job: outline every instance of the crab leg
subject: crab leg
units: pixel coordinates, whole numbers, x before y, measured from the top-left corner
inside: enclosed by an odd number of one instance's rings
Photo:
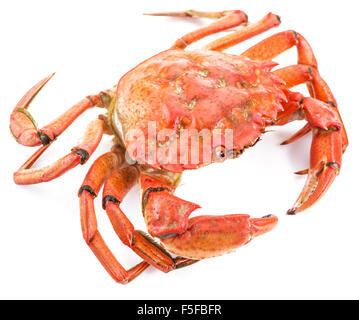
[[[127,270],[119,263],[104,241],[97,227],[97,221],[94,206],[94,199],[97,195],[103,183],[108,176],[122,165],[124,158],[122,154],[114,151],[107,153],[97,159],[89,170],[79,191],[80,204],[81,224],[84,239],[98,259],[114,280],[123,284],[125,284],[131,281],[146,269],[149,265],[147,262],[143,261],[131,269]]]
[[[148,263],[144,261],[141,262],[135,266],[127,270],[119,263],[104,241],[99,231],[96,231],[89,245],[91,249],[97,258],[104,267],[115,281],[125,285],[134,279],[149,267]]]
[[[317,202],[328,189],[340,171],[343,150],[342,129],[343,125],[336,108],[331,104],[312,98],[304,98],[301,94],[289,92],[287,95],[289,101],[286,106],[287,115],[280,118],[276,125],[283,125],[299,116],[293,118],[293,114],[300,114],[307,120],[313,136],[310,157],[310,169],[298,172],[298,174],[308,174],[307,181],[298,199],[292,209],[288,210],[288,214],[293,215],[305,210]]]
[[[54,74],[52,74],[39,82],[30,89],[18,103],[14,109],[10,117],[10,129],[17,142],[23,145],[28,146],[37,146],[42,144],[41,140],[39,136],[36,124],[32,117],[27,110],[30,103],[48,81],[52,78]]]
[[[322,78],[317,70],[307,65],[301,65],[299,64],[297,65],[290,66],[276,70],[274,73],[286,82],[285,88],[289,89],[297,85],[305,83],[309,83],[309,87],[313,89],[311,96],[312,96],[333,106],[337,115],[341,121],[342,126],[343,153],[348,145],[348,140],[344,126],[339,112],[337,107],[337,103],[334,96],[326,82]],[[311,126],[308,124],[298,132],[295,135],[283,142],[283,144],[288,144],[296,140],[307,133],[311,130]],[[279,114],[279,117],[283,116],[283,114]],[[288,113],[288,111],[284,111],[284,113]]]
[[[263,18],[259,21],[253,24],[249,24],[241,29],[221,38],[214,41],[205,46],[204,49],[209,50],[222,51],[226,49],[242,42],[262,33],[276,26],[280,25],[280,17],[272,13],[269,13]]]
[[[336,177],[339,173],[341,168],[342,150],[341,134],[340,130],[331,132],[320,129],[313,129],[313,137],[311,151],[310,167],[306,183],[299,197],[292,208],[288,212],[289,215],[294,215],[307,209],[320,199],[328,189]]]
[[[81,223],[83,235],[85,240],[109,274],[117,281],[123,283],[127,283],[144,270],[150,265],[152,265],[164,272],[168,272],[176,268],[178,268],[197,262],[182,258],[172,259],[170,255],[160,246],[152,242],[148,237],[139,231],[135,231],[133,226],[119,207],[120,203],[138,179],[138,170],[134,166],[119,169],[123,162],[124,157],[115,148],[113,151],[103,155],[95,161],[85,178],[79,192],[80,202]],[[94,206],[94,199],[105,181],[103,196],[103,206],[107,213],[113,226],[115,231],[123,243],[128,246],[141,257],[145,260],[133,269],[126,271],[115,258],[103,240],[97,228],[97,221]]]
[[[101,140],[103,133],[103,121],[98,119],[92,121],[88,127],[81,142],[72,149],[70,153],[51,164],[42,168],[30,169],[36,161],[49,146],[49,145],[43,146],[30,157],[14,174],[14,180],[16,184],[22,185],[33,184],[50,181],[58,177],[79,164],[84,164],[96,149]]]
[[[239,10],[216,12],[204,12],[192,10],[181,12],[172,12],[156,13],[148,14],[146,15],[161,16],[191,17],[204,17],[216,19],[220,19],[214,22],[207,26],[199,29],[193,32],[191,32],[178,39],[170,49],[185,49],[189,45],[209,35],[217,33],[240,25],[247,22],[247,16],[244,12]]]
[[[173,253],[189,259],[202,259],[220,255],[248,243],[251,239],[267,232],[274,228],[277,223],[277,217],[269,216],[259,219],[253,219],[246,215],[208,216],[201,216],[189,219],[189,215],[200,206],[195,204],[181,199],[173,195],[174,189],[171,185],[147,175],[143,174],[141,178],[142,201],[143,205],[143,212],[149,233],[154,236],[159,237],[168,249]]]
[[[310,155],[310,166],[306,183],[298,199],[292,208],[288,212],[289,215],[293,215],[307,209],[320,199],[328,189],[340,171],[343,150],[342,133],[342,124],[341,120],[333,106],[312,98],[304,98],[299,103],[306,118],[312,129],[312,145]]]
[[[10,117],[10,129],[17,142],[26,146],[31,146],[46,145],[52,142],[57,137],[80,115],[85,111],[98,103],[101,95],[96,96],[92,95],[83,99],[55,120],[41,129],[38,129],[36,124],[33,118],[29,112],[28,107],[35,97],[48,81],[52,78],[54,74],[52,74],[39,82],[28,91],[15,107]]]
[[[116,233],[123,243],[130,248],[146,262],[160,270],[166,273],[177,268],[194,263],[195,261],[191,261],[180,259],[174,260],[165,250],[165,249],[156,243],[143,232],[135,230],[132,224],[122,211],[119,205],[128,192],[138,180],[139,172],[136,167],[131,166],[115,171],[105,182],[103,194],[103,207],[106,211]]]
[[[298,56],[298,64],[302,64],[311,66],[317,69],[318,65],[315,56],[309,44],[303,36],[298,33],[291,30],[278,33],[272,36],[267,38],[255,45],[250,48],[240,55],[243,57],[247,57],[252,59],[265,60],[271,60],[294,46],[297,46]]]
[[[318,65],[313,50],[305,38],[295,31],[286,31],[274,35],[266,39],[255,45],[243,53],[241,56],[253,59],[269,60],[273,59],[285,51],[295,46],[297,47],[298,57],[298,67],[293,66],[276,71],[276,74],[280,76],[283,80],[287,79],[288,82],[287,87],[293,86],[300,83],[300,81],[308,77],[309,84],[307,86],[311,96],[323,101],[337,106],[335,99],[329,87],[319,74]],[[294,136],[287,140],[286,143],[292,142],[310,131],[310,127],[306,126]],[[348,144],[348,139],[344,125],[342,129],[343,152]],[[340,118],[339,111],[337,112]]]
[[[287,145],[292,143],[307,135],[311,130],[311,126],[308,124],[306,124],[306,125],[294,134],[289,138],[282,142],[281,145]]]
[[[50,144],[80,115],[88,109],[96,105],[100,107],[106,107],[111,99],[110,91],[102,92],[97,95],[90,95],[83,99],[72,107],[62,115],[41,129],[38,129],[36,123],[27,109],[31,102],[48,81],[55,75],[53,74],[39,82],[28,91],[15,107],[10,118],[10,128],[13,135],[20,144],[27,146],[31,146],[44,145],[39,149],[14,173],[15,184],[31,184],[49,181],[60,176],[80,163],[84,164],[95,150],[101,139],[106,126],[102,120],[96,120],[90,123],[80,144],[73,148],[70,153],[48,166],[38,169],[30,169],[36,161],[47,149]]]

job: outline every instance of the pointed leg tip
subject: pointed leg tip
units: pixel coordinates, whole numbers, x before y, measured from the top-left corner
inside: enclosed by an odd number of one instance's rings
[[[263,215],[262,219],[269,219],[270,218],[277,219],[277,217],[275,215],[271,214],[268,215],[264,216]]]
[[[309,169],[305,169],[305,170],[298,171],[293,174],[300,175],[305,175],[309,174]]]
[[[53,76],[57,73],[55,72],[52,73],[43,80],[47,82],[53,77],[55,77]]]
[[[291,216],[295,216],[298,212],[296,211],[299,209],[295,208],[291,208],[293,209],[289,209],[287,212],[287,215]]]
[[[157,12],[155,13],[143,13],[143,15],[152,16],[161,16],[178,17],[191,17],[192,15],[187,12]]]

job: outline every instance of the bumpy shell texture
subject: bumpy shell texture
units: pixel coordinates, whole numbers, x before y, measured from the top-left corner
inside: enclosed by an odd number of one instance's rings
[[[280,87],[284,83],[270,71],[277,64],[271,61],[255,61],[224,53],[200,50],[193,51],[169,50],[160,53],[142,63],[123,76],[118,84],[116,109],[126,147],[135,151],[134,156],[154,167],[176,172],[181,172],[187,169],[194,169],[218,160],[215,155],[207,162],[201,155],[201,151],[206,147],[202,137],[197,144],[191,143],[191,138],[204,130],[211,135],[210,149],[212,153],[225,143],[225,130],[231,129],[233,137],[233,145],[230,150],[233,157],[237,156],[247,147],[255,143],[262,133],[265,126],[271,123],[282,109],[281,103],[286,99]],[[189,133],[187,150],[179,150],[181,133],[185,130]],[[185,153],[191,153],[190,159],[185,163],[179,159]],[[147,141],[143,147],[139,146],[139,136]],[[171,151],[177,150],[177,161],[173,161]],[[151,139],[153,134],[157,137],[156,141]],[[155,152],[157,157],[149,157]],[[194,157],[198,161],[190,161]]]

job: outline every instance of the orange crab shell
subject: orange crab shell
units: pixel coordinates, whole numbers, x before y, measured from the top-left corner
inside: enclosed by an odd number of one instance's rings
[[[153,15],[219,18],[216,22],[180,37],[171,48],[140,64],[121,79],[116,94],[111,90],[102,91],[98,94],[85,97],[60,116],[39,130],[27,108],[32,100],[53,75],[48,76],[33,86],[16,105],[10,117],[10,128],[18,142],[27,146],[43,145],[13,174],[15,183],[23,185],[46,182],[56,178],[80,164],[84,164],[97,148],[104,132],[116,135],[112,149],[95,160],[88,172],[79,190],[81,225],[84,239],[103,266],[116,281],[127,284],[151,265],[165,273],[192,264],[199,260],[220,255],[246,244],[252,239],[272,230],[279,221],[273,214],[257,219],[243,214],[188,217],[199,206],[173,195],[181,175],[170,171],[180,172],[223,159],[225,154],[239,155],[244,148],[256,142],[267,125],[284,125],[295,120],[307,120],[306,126],[283,144],[291,143],[312,130],[312,143],[309,169],[299,173],[308,175],[306,183],[294,206],[286,212],[292,216],[307,209],[320,199],[340,172],[343,153],[348,145],[348,138],[334,97],[329,87],[319,73],[316,59],[310,45],[302,35],[290,30],[278,33],[253,46],[238,57],[215,52],[224,50],[280,24],[279,16],[270,13],[256,23],[249,25],[246,14],[240,10],[209,12],[190,11],[159,13]],[[67,155],[42,168],[31,168],[56,138],[83,112],[95,106],[105,108],[107,113],[92,121],[79,144],[75,145]],[[103,186],[102,204],[118,237],[143,260],[137,265],[127,271],[111,252],[98,229],[94,201]],[[137,231],[119,205],[137,181],[140,185],[143,215],[150,235],[158,237],[168,250],[178,257],[173,259],[166,250],[141,231]],[[274,73],[286,82],[285,84],[270,72],[275,63],[255,61],[273,59],[296,45],[299,64],[278,69]],[[203,37],[236,27],[241,25],[240,29],[205,46],[205,51],[187,52],[180,50]],[[125,151],[139,146],[138,153],[128,154],[153,166],[167,170],[154,170],[147,166],[125,164]],[[210,157],[182,163],[181,156],[199,153],[209,148]],[[182,138],[187,129],[192,130],[192,137],[201,137],[201,145],[193,144],[188,134],[183,144],[189,146],[188,152],[180,150]],[[293,86],[308,83],[310,98],[288,90]],[[227,144],[223,131],[232,131],[233,145]],[[200,135],[202,131],[209,132],[209,141]],[[111,118],[117,108],[118,117]]]
[[[266,125],[270,124],[283,109],[281,103],[287,99],[280,87],[284,82],[269,71],[278,64],[271,61],[257,61],[219,52],[199,50],[188,52],[181,50],[168,50],[158,54],[140,64],[122,77],[118,84],[116,109],[127,150],[135,150],[134,157],[154,167],[176,172],[181,172],[187,169],[194,169],[218,160],[213,156],[207,164],[201,156],[201,151],[206,147],[201,139],[199,145],[191,144],[191,132],[188,139],[189,145],[188,151],[190,160],[195,155],[199,156],[199,162],[182,163],[179,137],[183,129],[196,129],[192,131],[193,136],[204,129],[208,129],[212,138],[209,146],[212,150],[225,143],[225,130],[231,129],[233,136],[233,147],[232,154],[239,155],[244,148],[255,143]],[[176,136],[160,142],[159,132],[169,130]],[[154,142],[149,139],[149,123],[155,126],[155,135],[158,139]],[[148,160],[154,151],[158,155],[151,164]],[[139,138],[140,134],[148,142],[144,145]],[[155,144],[155,149],[150,150],[150,143]],[[176,159],[169,158],[175,154]]]

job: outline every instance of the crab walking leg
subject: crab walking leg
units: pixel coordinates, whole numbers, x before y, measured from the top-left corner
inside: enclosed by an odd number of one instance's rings
[[[109,152],[99,157],[90,168],[79,191],[80,204],[81,226],[84,239],[100,262],[115,281],[125,284],[133,279],[146,269],[150,265],[144,261],[129,270],[127,270],[119,263],[105,243],[97,227],[97,221],[94,206],[94,199],[97,195],[103,183],[109,175],[117,169],[123,164],[124,158],[123,154],[118,152]]]
[[[39,82],[28,91],[15,107],[10,117],[10,129],[17,142],[26,146],[31,146],[46,145],[52,142],[57,137],[81,114],[88,109],[96,105],[102,106],[100,102],[101,94],[97,96],[93,95],[84,98],[59,117],[41,129],[38,129],[34,119],[29,112],[28,108],[31,102],[48,81],[52,78],[54,74],[52,74]]]
[[[241,56],[253,59],[271,60],[294,46],[297,46],[298,58],[298,64],[308,65],[317,68],[318,66],[314,53],[306,39],[295,31],[290,30],[276,34],[260,42],[241,54]],[[302,137],[311,131],[310,125],[306,125],[291,137],[282,143],[284,144],[288,144],[293,142]],[[307,85],[310,95],[314,97],[313,88],[309,85]]]
[[[312,143],[310,155],[310,166],[306,183],[299,197],[293,207],[287,212],[290,216],[309,208],[321,198],[333,182],[336,177],[340,172],[343,151],[342,130],[343,126],[341,120],[333,106],[312,98],[305,98],[300,101],[301,106],[306,118],[312,129]]]
[[[34,120],[30,114],[27,109],[30,103],[48,81],[52,78],[54,74],[53,74],[45,78],[40,81],[30,89],[18,103],[14,109],[10,117],[10,129],[17,142],[23,145],[28,146],[37,146],[42,144],[38,131],[37,126]]]
[[[318,65],[315,56],[312,49],[306,39],[301,35],[294,31],[290,30],[282,32],[276,34],[263,40],[257,44],[253,46],[240,55],[243,57],[247,57],[251,59],[266,60],[271,60],[279,55],[284,52],[295,46],[297,47],[298,57],[298,64],[302,64],[309,65],[317,69]]]
[[[181,199],[173,195],[174,189],[171,185],[144,174],[141,177],[141,183],[143,212],[149,234],[159,237],[169,251],[177,255],[190,259],[202,259],[220,255],[248,243],[252,238],[272,230],[277,223],[277,217],[269,216],[259,219],[252,219],[247,215],[213,216],[202,216],[189,219],[189,215],[200,206],[195,204]]]
[[[297,47],[298,60],[298,64],[308,65],[316,69],[318,68],[318,64],[313,51],[311,47],[305,38],[300,34],[292,30],[281,32],[274,35],[265,39],[257,44],[253,46],[243,53],[242,52],[241,57],[246,57],[251,59],[266,60],[271,60],[278,56],[282,53],[286,51],[295,46]],[[312,87],[309,85],[307,86],[311,96],[316,97]]]
[[[30,157],[14,174],[14,180],[16,184],[22,185],[33,184],[50,181],[58,177],[79,164],[84,164],[96,149],[101,140],[103,133],[103,120],[96,119],[90,123],[80,143],[72,149],[70,153],[56,161],[50,165],[40,168],[31,169],[32,166],[36,161],[46,150],[50,146],[48,145],[43,146]]]
[[[148,263],[160,270],[166,273],[181,266],[185,263],[190,265],[189,261],[179,261],[173,260],[169,254],[159,245],[142,232],[135,230],[132,224],[122,211],[119,206],[123,199],[136,182],[138,181],[139,171],[136,167],[131,166],[119,170],[113,173],[105,182],[103,193],[103,207],[106,211],[116,233],[123,243],[131,249]]]
[[[255,23],[247,25],[241,29],[221,38],[214,41],[205,46],[204,49],[209,50],[222,51],[233,46],[251,38],[264,32],[274,27],[279,26],[281,22],[280,17],[272,13],[269,13],[263,18],[259,21]]]
[[[307,65],[302,65],[298,64],[279,69],[273,72],[279,77],[286,82],[285,88],[289,89],[297,85],[305,83],[309,83],[313,89],[313,93],[312,96],[324,102],[328,103],[334,107],[337,114],[340,120],[342,121],[341,116],[339,112],[337,107],[337,103],[333,94],[326,82],[322,78],[317,70]],[[283,144],[287,144],[295,141],[295,140],[311,130],[311,127],[308,123],[302,130],[293,136],[289,139],[283,142]],[[345,129],[342,122],[343,129],[342,127],[343,153],[348,145],[348,140]]]
[[[333,103],[336,107],[337,105],[335,99],[329,87],[321,77],[318,70],[318,64],[313,51],[306,39],[299,33],[290,30],[276,34],[262,41],[250,48],[241,55],[243,57],[247,57],[252,59],[269,60],[273,59],[284,52],[295,46],[297,47],[298,57],[298,64],[310,67],[309,71],[311,74],[312,78],[307,86],[311,96],[325,102]],[[292,142],[310,131],[310,127],[306,126],[297,134],[286,141],[288,143]],[[348,140],[345,128],[342,128],[343,150],[348,144]],[[295,73],[289,76],[292,81],[296,73],[298,80],[304,76],[306,71],[301,75],[298,76],[298,69]],[[282,70],[283,71],[277,73],[282,75],[286,72]]]
[[[149,267],[148,263],[144,261],[141,262],[132,268],[126,270],[118,261],[108,247],[104,241],[100,233],[96,231],[89,245],[91,249],[97,258],[107,271],[114,280],[122,284],[126,284],[134,279]]]
[[[310,164],[307,180],[303,189],[292,209],[288,210],[288,215],[294,215],[309,208],[321,198],[329,188],[340,171],[341,167],[342,151],[341,133],[340,130],[332,132],[320,129],[313,129],[312,134],[313,134],[311,151]]]
[[[214,22],[207,26],[199,29],[195,31],[189,33],[178,39],[170,49],[185,49],[189,45],[209,35],[217,33],[240,25],[243,23],[247,22],[247,16],[244,12],[239,10],[216,12],[204,12],[192,10],[181,12],[174,12],[156,13],[148,14],[146,15],[161,16],[191,17],[204,17],[216,19],[220,19]]]
[[[306,118],[313,134],[310,156],[310,167],[308,171],[303,171],[297,173],[299,174],[308,174],[307,181],[298,199],[292,209],[288,210],[288,214],[293,215],[307,209],[320,199],[328,189],[340,171],[343,150],[342,131],[343,125],[337,110],[333,105],[314,98],[305,98],[299,93],[288,92],[287,95],[289,101],[287,104],[286,115],[280,118],[276,125],[283,125],[293,120],[299,116],[292,117],[293,115],[300,113],[300,118]]]

